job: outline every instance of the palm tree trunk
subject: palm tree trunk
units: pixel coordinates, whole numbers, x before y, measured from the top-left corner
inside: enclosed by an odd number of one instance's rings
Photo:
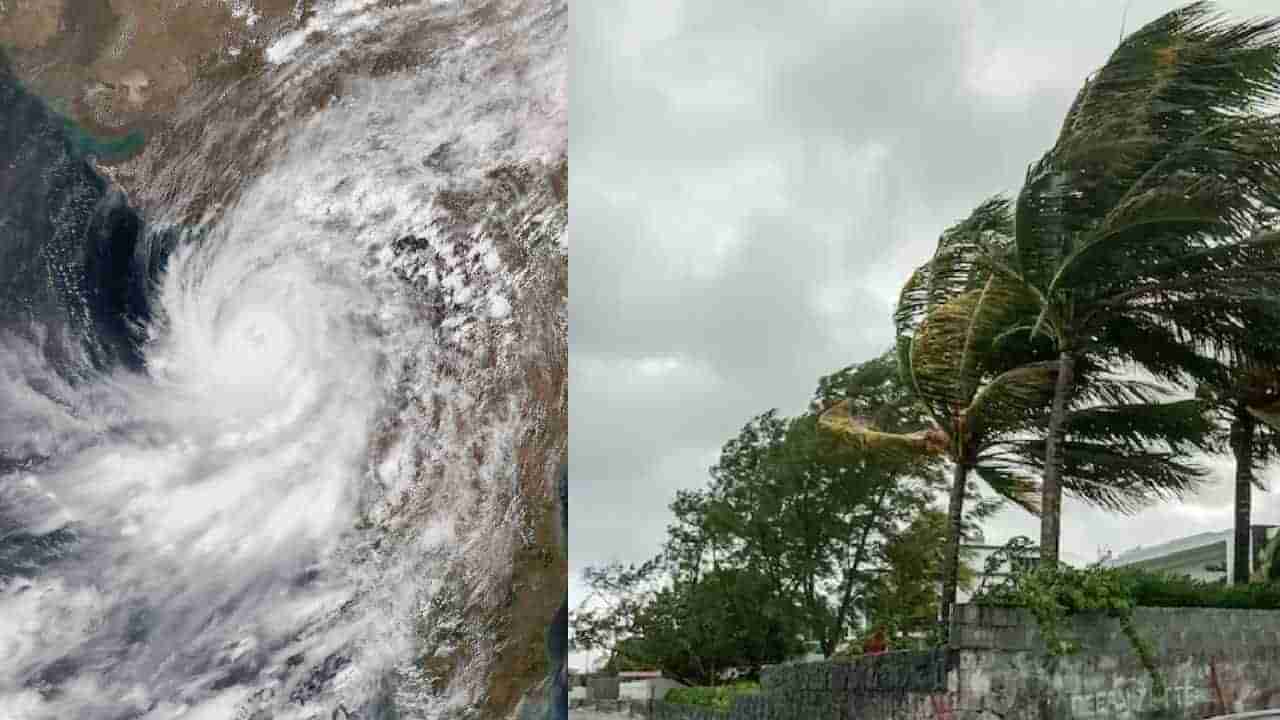
[[[939,620],[942,627],[942,637],[949,639],[951,612],[956,600],[958,581],[960,548],[962,537],[962,523],[966,484],[970,466],[966,461],[955,462],[948,509],[948,532],[946,554],[944,561],[942,584],[942,594]]]
[[[1250,555],[1251,496],[1254,479],[1253,474],[1255,419],[1241,402],[1236,408],[1231,428],[1231,443],[1236,467],[1233,584],[1248,584],[1251,569]]]
[[[1075,357],[1070,351],[1063,351],[1060,355],[1058,375],[1056,381],[1045,451],[1045,468],[1042,491],[1040,561],[1043,566],[1055,567],[1058,563],[1061,513],[1061,492],[1060,477],[1063,464],[1060,445],[1063,439],[1068,399],[1073,390]]]

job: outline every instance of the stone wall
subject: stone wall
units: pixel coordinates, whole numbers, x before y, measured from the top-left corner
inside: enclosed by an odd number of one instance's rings
[[[1135,626],[1153,647],[1157,668],[1169,690],[1163,701],[1152,694],[1152,679],[1116,619],[1097,616],[1079,616],[1069,623],[1069,634],[1083,646],[1079,653],[1051,660],[1034,621],[1019,610],[962,606],[957,609],[953,633],[954,675],[946,698],[955,718],[1042,718],[1085,720],[1108,718],[1202,718],[1230,712],[1280,707],[1280,611],[1176,608],[1137,608],[1134,615]]]
[[[788,664],[766,668],[761,676],[761,693],[736,697],[728,712],[658,701],[653,702],[652,720],[833,720],[897,717],[921,707],[929,707],[931,697],[946,690],[948,652],[940,650],[924,652],[896,652],[849,661]]]
[[[710,708],[660,701],[653,701],[652,705],[653,711],[652,720],[726,720],[730,717],[728,713],[721,712]]]
[[[586,683],[588,690],[588,698],[595,700],[607,699],[614,700],[619,699],[619,690],[620,682],[618,678],[614,677],[593,677],[588,679]]]
[[[1186,720],[1242,711],[1280,707],[1280,611],[1138,608],[1134,615],[1135,626],[1153,647],[1157,668],[1168,689],[1163,700],[1153,696],[1151,678],[1116,619],[1094,615],[1073,617],[1065,631],[1082,645],[1081,652],[1054,660],[1047,652],[1034,619],[1021,610],[961,605],[956,610],[951,648],[925,652],[894,652],[850,661],[791,664],[767,668],[761,676],[762,694],[737,698],[732,711],[725,713],[655,702],[654,720],[1113,720]]]
[[[846,718],[890,717],[929,703],[929,698],[947,689],[947,651],[941,649],[924,652],[894,652],[839,662],[822,662],[775,666],[762,672],[761,685],[770,705],[769,720],[842,720]]]

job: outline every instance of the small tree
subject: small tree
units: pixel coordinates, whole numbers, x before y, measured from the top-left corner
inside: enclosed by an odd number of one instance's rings
[[[946,514],[937,510],[930,510],[915,517],[905,530],[884,545],[879,562],[880,570],[874,582],[869,583],[865,606],[869,627],[885,629],[890,647],[903,648],[915,645],[935,631],[940,601],[936,583],[946,560],[948,521]],[[958,586],[967,587],[972,581],[973,571],[961,562]]]
[[[754,418],[724,449],[715,468],[704,515],[712,550],[720,566],[752,567],[771,582],[777,595],[791,599],[809,634],[828,656],[834,652],[856,617],[857,602],[870,581],[880,546],[900,532],[911,519],[928,508],[939,479],[930,459],[908,460],[842,447],[817,431],[817,418],[810,413],[790,420],[770,411]]]

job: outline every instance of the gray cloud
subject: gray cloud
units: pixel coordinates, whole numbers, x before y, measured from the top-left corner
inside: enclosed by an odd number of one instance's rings
[[[774,406],[793,413],[803,408],[819,375],[871,356],[891,343],[891,302],[910,269],[929,255],[939,231],[994,191],[1016,192],[1027,167],[1053,142],[1062,116],[1086,74],[1102,64],[1119,38],[1122,5],[1110,2],[1028,3],[1010,1],[939,3],[698,3],[589,2],[571,7],[571,135],[571,564],[574,573],[593,561],[644,559],[657,550],[675,489],[702,486],[718,448],[752,415]],[[1070,507],[1063,532],[1065,547],[1091,560],[1100,544],[1119,549],[1231,524],[1225,481],[1184,506],[1154,508],[1130,519]],[[1126,21],[1130,32],[1177,3],[1133,0]],[[992,540],[1037,529],[1034,521],[1011,512],[987,528]],[[1223,2],[1224,9],[1246,16],[1268,11],[1268,2]],[[1268,499],[1258,499],[1259,521],[1276,514]]]

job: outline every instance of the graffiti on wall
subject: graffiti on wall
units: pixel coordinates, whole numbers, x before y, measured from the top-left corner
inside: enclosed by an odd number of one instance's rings
[[[1122,687],[1088,693],[1073,695],[1068,698],[1072,718],[1113,718],[1130,717],[1165,706],[1192,707],[1211,700],[1208,688],[1192,684],[1168,686],[1165,699],[1155,698],[1149,681],[1138,682]]]

